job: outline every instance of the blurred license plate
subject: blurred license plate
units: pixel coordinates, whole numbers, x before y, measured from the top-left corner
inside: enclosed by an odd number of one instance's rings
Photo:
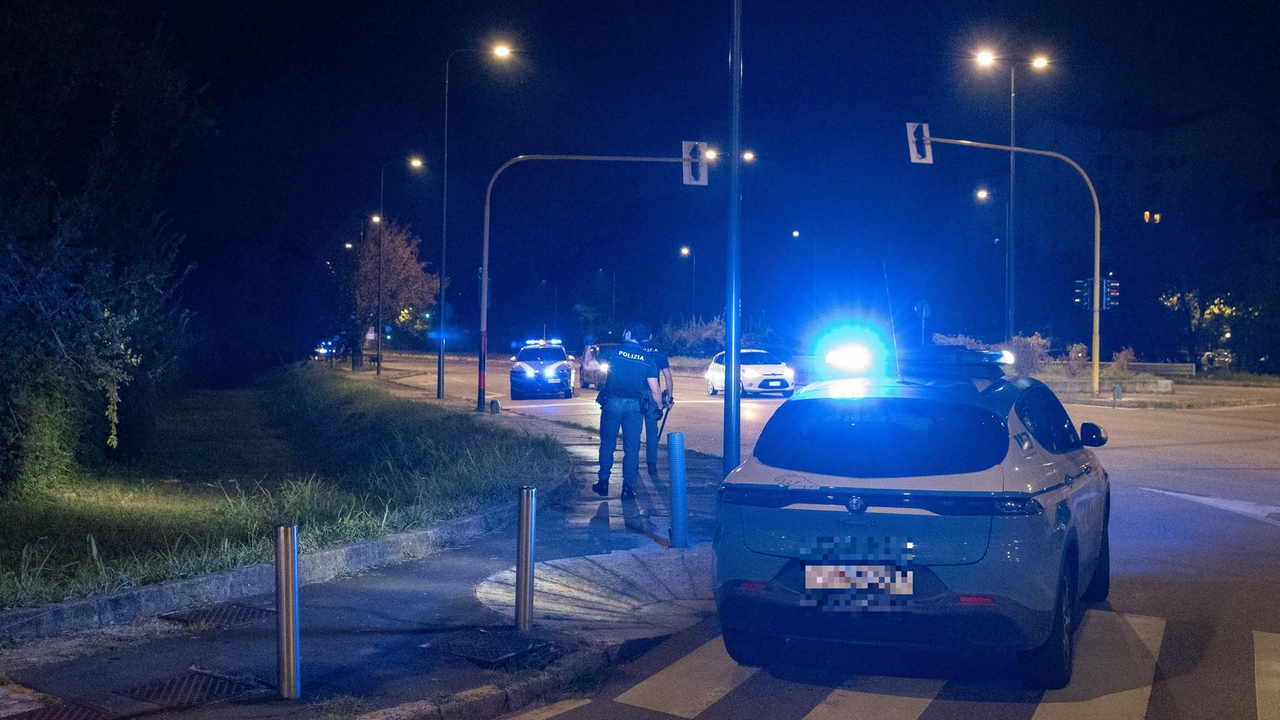
[[[557,378],[550,378],[545,381],[549,384],[557,384],[561,381]]]
[[[805,586],[807,590],[861,590],[885,593],[895,595],[911,595],[913,591],[913,572],[893,566],[877,565],[807,565],[805,571]]]

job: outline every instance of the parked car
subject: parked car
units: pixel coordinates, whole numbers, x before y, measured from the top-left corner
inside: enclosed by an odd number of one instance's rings
[[[588,370],[583,365],[583,360],[579,360],[578,373],[581,387],[586,390],[594,385],[597,389],[601,388],[603,383],[607,380],[608,362],[600,363],[598,369]],[[598,356],[600,352],[611,347],[616,347],[622,343],[609,342],[589,345],[592,356]]]
[[[1102,601],[1110,592],[1109,478],[1092,448],[1106,444],[1105,432],[1086,422],[1078,430],[1050,388],[1029,377],[1004,377],[999,354],[957,351],[951,361],[903,367],[896,376],[839,378],[810,385],[779,407],[761,433],[751,457],[723,480],[718,503],[714,588],[724,642],[730,656],[744,665],[764,665],[778,656],[789,637],[948,648],[1004,648],[1019,652],[1024,682],[1033,687],[1063,688],[1071,677],[1079,599]]]
[[[510,374],[510,394],[512,400],[520,400],[537,395],[561,395],[566,398],[574,397],[574,371],[571,362],[574,358],[566,353],[559,340],[531,340],[511,359],[512,363]]]
[[[743,349],[740,353],[740,384],[743,394],[752,393],[779,392],[785,397],[790,397],[795,389],[795,371],[771,353],[763,350]],[[715,355],[704,374],[708,393],[713,396],[724,390],[726,372],[724,364],[724,352]]]

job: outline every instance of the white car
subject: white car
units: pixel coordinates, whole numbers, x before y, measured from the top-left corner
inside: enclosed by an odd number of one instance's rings
[[[743,394],[752,393],[779,392],[785,397],[790,397],[795,390],[795,371],[770,352],[761,350],[743,349],[740,353],[740,386]],[[704,374],[708,393],[713,396],[724,390],[726,373],[724,362],[724,352],[715,355]]]
[[[1063,688],[1071,677],[1079,600],[1105,600],[1110,586],[1108,475],[1090,448],[1104,445],[1107,437],[1098,426],[1084,422],[1080,434],[1050,388],[1029,377],[1004,377],[993,352],[976,364],[964,350],[950,361],[917,370],[906,364],[897,376],[829,380],[811,385],[780,406],[763,429],[751,458],[728,475],[720,489],[715,537],[715,593],[725,646],[736,662],[749,665],[769,664],[781,653],[788,637],[939,648],[1003,648],[1019,652],[1024,682],[1034,687]]]

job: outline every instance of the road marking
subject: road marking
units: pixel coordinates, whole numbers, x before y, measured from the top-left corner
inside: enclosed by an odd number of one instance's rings
[[[546,706],[534,709],[518,715],[506,718],[504,720],[546,720],[583,706],[589,704],[591,700],[583,699],[571,699],[562,701]]]
[[[1164,490],[1146,487],[1140,488],[1151,492],[1179,498],[1250,517],[1273,525],[1280,526],[1280,506],[1273,506],[1263,505],[1246,501],[1226,499]]]
[[[1033,716],[1033,720],[1083,720],[1091,718],[1107,718],[1111,720],[1142,720],[1146,715],[1166,621],[1161,618],[1089,610],[1086,614],[1076,639],[1076,655],[1072,682],[1065,689],[1047,691]]]
[[[1280,634],[1254,631],[1253,635],[1254,649],[1255,689],[1258,720],[1280,720]]]
[[[934,699],[945,684],[943,680],[915,678],[864,676],[854,676],[833,691],[817,706],[805,716],[802,720],[916,720]]]
[[[727,655],[722,638],[717,637],[615,698],[617,702],[689,719],[694,718],[757,672],[758,668],[741,667]]]

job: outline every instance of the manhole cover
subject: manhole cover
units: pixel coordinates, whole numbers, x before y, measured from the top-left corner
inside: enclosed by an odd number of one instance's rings
[[[462,631],[448,636],[434,643],[431,647],[466,659],[485,668],[496,668],[528,655],[551,645],[547,640],[517,631],[513,626],[499,628],[479,628]]]
[[[8,716],[3,720],[109,720],[111,716],[90,708],[79,705],[67,703],[61,703],[29,711],[14,715]]]
[[[275,614],[273,610],[266,609],[233,603],[229,603],[161,615],[162,619],[187,625],[205,625],[221,628],[226,628],[258,620]]]
[[[193,670],[169,679],[157,681],[123,693],[126,697],[143,702],[174,708],[186,708],[240,697],[265,690],[264,686],[252,680],[226,677],[207,672]]]

